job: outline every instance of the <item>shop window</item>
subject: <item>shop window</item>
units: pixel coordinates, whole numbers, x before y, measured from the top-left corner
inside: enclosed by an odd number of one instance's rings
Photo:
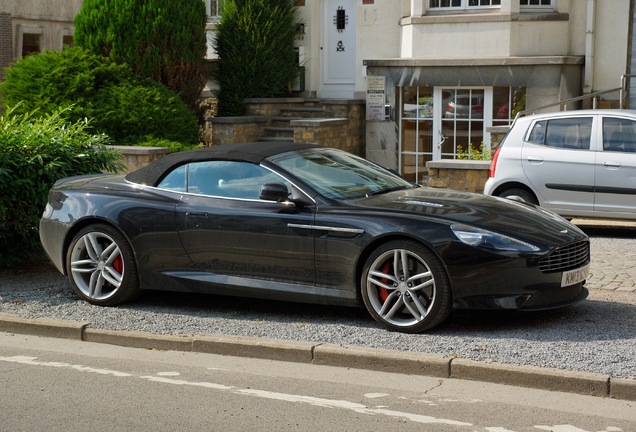
[[[22,47],[21,56],[24,57],[32,53],[39,53],[41,50],[41,34],[26,33],[22,33]]]
[[[493,126],[499,126],[508,125],[512,122],[519,112],[525,110],[526,106],[526,92],[524,87],[493,87],[493,113],[492,111]]]
[[[400,151],[399,168],[402,175],[411,180],[424,183],[427,175],[426,161],[445,159],[488,157],[490,149],[490,135],[488,129],[492,126],[509,126],[517,114],[525,109],[526,91],[524,87],[418,87],[414,86],[401,88],[400,119]],[[481,152],[481,157],[474,153]]]
[[[426,162],[434,159],[433,139],[434,91],[433,87],[404,87],[402,92],[401,123],[401,136],[400,171],[404,177],[415,182],[421,182],[423,177],[427,174]]]

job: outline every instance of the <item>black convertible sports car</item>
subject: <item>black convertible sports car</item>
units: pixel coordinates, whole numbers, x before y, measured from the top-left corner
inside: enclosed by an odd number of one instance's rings
[[[536,310],[570,305],[586,298],[585,281],[590,263],[589,240],[578,228],[554,214],[527,204],[482,195],[424,188],[366,160],[336,149],[315,145],[261,142],[220,146],[173,154],[128,175],[99,174],[60,179],[51,190],[40,226],[41,243],[56,267],[68,276],[75,293],[90,303],[109,306],[133,299],[144,289],[186,291],[338,305],[365,305],[374,319],[391,331],[420,332],[440,324],[454,309],[503,309]]]

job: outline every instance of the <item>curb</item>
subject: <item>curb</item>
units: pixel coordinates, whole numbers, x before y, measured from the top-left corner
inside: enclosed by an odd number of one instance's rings
[[[636,401],[636,379],[612,378],[602,374],[568,371],[557,369],[483,362],[432,354],[317,343],[275,340],[265,338],[211,334],[188,336],[158,335],[144,332],[91,329],[88,322],[67,321],[44,318],[28,319],[0,312],[0,332],[12,333],[77,340],[134,348],[195,352],[342,367],[436,377],[479,381],[551,391],[556,391],[593,396]]]

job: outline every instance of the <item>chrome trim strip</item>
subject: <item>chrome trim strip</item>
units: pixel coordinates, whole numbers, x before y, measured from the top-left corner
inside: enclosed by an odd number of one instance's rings
[[[289,223],[287,227],[293,228],[297,228],[315,230],[324,231],[341,232],[346,233],[361,234],[366,231],[362,229],[348,228],[343,228],[323,226],[318,226],[301,224],[297,224]]]

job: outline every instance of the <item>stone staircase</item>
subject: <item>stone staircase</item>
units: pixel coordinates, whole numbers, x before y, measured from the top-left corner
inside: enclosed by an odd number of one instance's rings
[[[299,120],[311,118],[328,118],[333,116],[333,113],[327,112],[315,102],[307,101],[301,106],[287,107],[281,109],[280,115],[268,118],[268,125],[264,129],[264,135],[258,141],[288,141],[293,142],[294,138],[294,130],[290,123],[294,120]]]

